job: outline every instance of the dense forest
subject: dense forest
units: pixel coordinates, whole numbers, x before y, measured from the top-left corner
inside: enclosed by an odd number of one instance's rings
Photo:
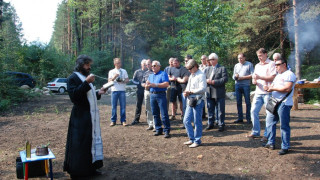
[[[255,51],[261,47],[267,48],[270,58],[274,52],[280,52],[289,63],[298,78],[312,80],[320,76],[320,67],[319,63],[320,51],[320,2],[316,0],[218,0],[214,1],[206,0],[62,0],[57,9],[55,25],[51,40],[47,45],[37,42],[26,43],[21,32],[22,26],[12,4],[0,0],[0,110],[6,109],[17,102],[30,98],[30,94],[15,87],[4,72],[9,71],[15,71],[28,73],[35,77],[39,88],[44,87],[54,77],[66,77],[72,72],[76,57],[81,54],[86,54],[94,58],[93,74],[106,77],[108,71],[113,67],[112,58],[121,57],[124,67],[131,77],[134,70],[139,68],[140,61],[144,58],[160,61],[163,67],[167,66],[167,62],[170,57],[176,57],[182,60],[185,55],[189,54],[199,62],[202,54],[218,53],[220,59],[219,63],[227,67],[230,77],[237,60],[237,53],[245,53],[248,60],[254,64],[258,63]],[[305,99],[310,100],[320,100],[319,90],[312,89],[306,92]],[[230,79],[227,86],[227,91],[234,91],[234,82]],[[98,87],[104,82],[101,80],[96,82]]]

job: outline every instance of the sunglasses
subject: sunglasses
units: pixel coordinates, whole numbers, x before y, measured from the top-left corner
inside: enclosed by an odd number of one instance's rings
[[[279,66],[285,63],[278,63],[280,64],[275,64],[275,66]]]
[[[195,66],[190,67],[192,68],[188,68],[188,70],[190,70]]]
[[[158,65],[152,65],[152,67],[156,67]]]
[[[209,59],[209,61],[213,60],[212,61],[217,59]]]

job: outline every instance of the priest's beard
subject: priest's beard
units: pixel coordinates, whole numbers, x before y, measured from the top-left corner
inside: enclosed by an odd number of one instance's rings
[[[81,74],[82,74],[87,77],[90,73],[91,68],[86,69],[83,67],[81,67],[80,70]]]

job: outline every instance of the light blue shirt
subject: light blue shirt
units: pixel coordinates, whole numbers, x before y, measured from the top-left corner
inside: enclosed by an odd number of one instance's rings
[[[240,80],[236,80],[235,77],[236,74],[239,74],[239,77],[250,75],[252,75],[254,71],[254,70],[253,66],[251,62],[245,61],[245,63],[244,64],[238,63],[235,65],[233,74],[232,78],[234,79],[236,84],[241,85],[245,85],[250,86],[251,79],[250,81],[250,79]]]

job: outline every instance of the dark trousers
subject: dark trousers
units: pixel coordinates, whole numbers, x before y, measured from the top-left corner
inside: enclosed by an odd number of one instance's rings
[[[221,126],[225,126],[224,119],[225,121],[225,98],[216,98],[218,99],[212,98],[207,98],[208,114],[208,126],[213,126],[216,119],[218,120],[218,125]]]
[[[236,84],[235,87],[236,96],[237,104],[238,116],[238,120],[243,120],[243,116],[242,99],[242,95],[243,95],[245,100],[246,106],[246,119],[249,123],[251,121],[251,117],[250,112],[251,108],[250,95],[250,86],[248,85],[240,85]]]
[[[139,121],[140,119],[141,112],[143,100],[144,100],[144,91],[142,91],[138,90],[136,93],[136,108],[134,121]]]
[[[150,102],[153,116],[155,124],[156,131],[161,133],[162,132],[169,133],[170,131],[170,123],[166,103],[167,105],[166,94],[164,91],[163,93],[157,94],[151,94],[150,98]],[[162,123],[164,126],[164,128],[162,128]],[[160,115],[161,113],[161,117]]]

